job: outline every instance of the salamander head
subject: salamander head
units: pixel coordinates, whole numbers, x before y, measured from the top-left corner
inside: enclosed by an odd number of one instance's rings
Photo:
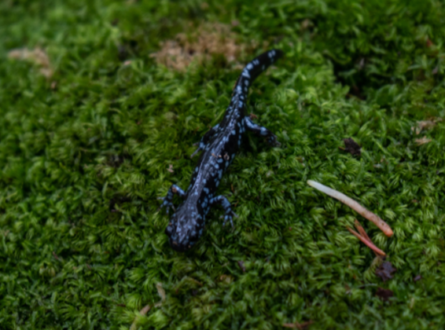
[[[202,233],[203,219],[198,213],[196,209],[184,208],[180,207],[173,215],[170,222],[165,231],[166,234],[169,238],[169,242],[173,249],[181,252],[185,252],[195,245]]]

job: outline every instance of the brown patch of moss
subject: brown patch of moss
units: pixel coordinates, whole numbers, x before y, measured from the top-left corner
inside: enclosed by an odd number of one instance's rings
[[[194,61],[201,63],[209,59],[214,55],[219,54],[224,56],[227,61],[234,61],[245,48],[245,46],[237,42],[235,33],[232,32],[230,26],[218,23],[206,23],[199,26],[191,33],[179,33],[174,40],[168,40],[161,43],[161,47],[159,51],[150,56],[155,58],[157,63],[164,65],[171,69],[178,71],[185,71],[189,64]]]
[[[48,79],[53,75],[53,70],[51,66],[49,58],[46,52],[42,48],[38,47],[36,49],[30,50],[26,48],[16,49],[9,51],[7,58],[27,61],[32,63],[40,68],[39,72]]]

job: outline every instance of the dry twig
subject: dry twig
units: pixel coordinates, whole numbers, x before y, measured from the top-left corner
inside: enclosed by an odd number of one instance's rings
[[[389,225],[385,222],[378,216],[365,208],[357,202],[344,194],[337,191],[322,184],[312,180],[308,180],[307,183],[312,187],[338,200],[351,208],[367,219],[374,223],[379,229],[381,229],[386,236],[391,237],[393,234],[393,232]]]

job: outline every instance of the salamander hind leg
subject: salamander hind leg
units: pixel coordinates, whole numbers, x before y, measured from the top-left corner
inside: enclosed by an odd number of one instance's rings
[[[230,221],[232,228],[234,227],[233,222],[233,217],[239,217],[233,211],[230,203],[225,196],[220,195],[211,199],[209,204],[211,205],[219,203],[224,209],[225,211],[223,226],[227,223],[225,222]]]
[[[267,142],[272,146],[278,146],[282,145],[278,142],[277,138],[271,131],[264,127],[258,125],[251,120],[250,117],[246,116],[245,118],[244,116],[244,122],[245,128],[257,134],[257,135],[267,137]]]
[[[181,188],[174,184],[170,187],[170,188],[165,198],[160,197],[164,200],[158,209],[158,210],[164,207],[166,207],[166,211],[168,215],[169,211],[170,206],[174,211],[174,206],[172,202],[173,198],[173,194],[177,194],[182,198],[184,199],[186,195],[186,194]]]
[[[196,145],[198,145],[198,148],[191,156],[192,159],[199,151],[204,150],[208,144],[210,140],[218,130],[219,126],[219,124],[217,124],[207,132],[206,133],[202,138],[200,142],[195,144]]]

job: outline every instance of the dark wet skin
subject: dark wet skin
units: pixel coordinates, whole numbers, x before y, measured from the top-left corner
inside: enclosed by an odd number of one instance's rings
[[[235,215],[228,200],[224,196],[215,194],[217,188],[225,171],[232,162],[241,143],[242,137],[246,130],[250,130],[260,136],[266,137],[269,144],[273,146],[279,145],[275,135],[267,129],[256,124],[245,114],[246,100],[249,86],[258,75],[282,56],[282,52],[278,50],[271,50],[260,55],[246,65],[234,88],[231,102],[221,123],[217,125],[207,132],[201,140],[198,149],[193,153],[192,158],[198,151],[203,151],[192,176],[191,183],[185,192],[175,184],[171,186],[160,207],[167,207],[167,212],[172,205],[173,194],[177,194],[183,199],[183,203],[178,207],[172,217],[168,226],[165,231],[168,236],[172,248],[178,251],[186,251],[196,244],[203,232],[206,217],[212,205],[219,204],[225,209],[223,227],[229,220],[233,228],[233,219]]]

